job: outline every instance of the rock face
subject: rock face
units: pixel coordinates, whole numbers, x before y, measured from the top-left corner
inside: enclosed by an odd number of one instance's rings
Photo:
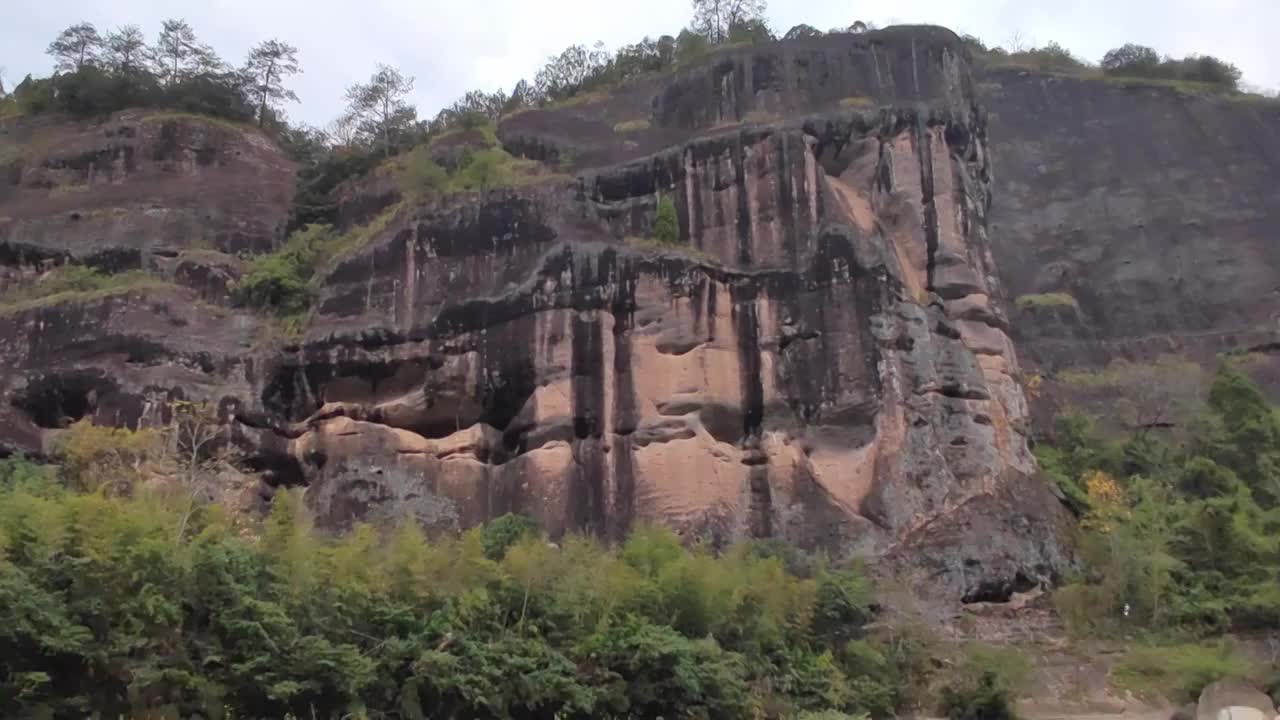
[[[1011,297],[1064,292],[1074,300],[1074,308],[1031,306],[1014,314],[1014,334],[1023,358],[1047,370],[1102,364],[1116,357],[1141,359],[1168,352],[1209,359],[1217,352],[1275,348],[1280,314],[1280,243],[1275,242],[1280,216],[1273,189],[1280,178],[1280,103],[1185,95],[1168,88],[1120,87],[1103,82],[1006,71],[983,78],[981,101],[991,112],[989,131],[996,157],[991,212],[991,248]]]
[[[96,422],[131,426],[158,420],[168,400],[184,397],[234,405],[256,394],[251,379],[259,320],[225,307],[242,262],[233,254],[266,251],[282,241],[293,195],[295,165],[258,131],[184,115],[126,112],[100,123],[71,123],[42,118],[0,124],[0,154],[7,162],[0,177],[0,291],[28,288],[48,269],[69,262],[91,265],[106,272],[146,268],[155,279],[127,287],[18,306],[0,304],[0,450],[45,453],[59,430],[74,420],[88,416]]]
[[[1027,445],[1028,413],[988,231],[992,170],[989,131],[956,36],[936,27],[897,30],[725,51],[665,78],[645,78],[605,101],[514,116],[498,132],[509,150],[579,171],[574,181],[396,206],[369,242],[329,267],[303,341],[284,350],[255,350],[256,318],[197,304],[195,291],[217,303],[220,286],[205,273],[188,288],[156,287],[5,313],[4,374],[9,448],[41,448],[68,420],[87,415],[109,422],[143,423],[166,393],[217,400],[229,432],[270,485],[303,484],[320,521],[329,527],[409,515],[440,531],[470,526],[507,511],[529,512],[554,535],[583,530],[617,540],[638,522],[660,522],[716,542],[769,536],[841,556],[863,555],[917,570],[954,598],[997,601],[1051,580],[1068,565],[1065,513],[1039,478]],[[681,241],[672,247],[636,240],[649,236],[660,197],[675,202]],[[63,230],[55,241],[9,229],[8,242],[88,254],[95,241]],[[614,127],[639,112],[648,125],[632,138]],[[351,197],[350,208],[385,205]],[[278,156],[261,167],[286,167]]]

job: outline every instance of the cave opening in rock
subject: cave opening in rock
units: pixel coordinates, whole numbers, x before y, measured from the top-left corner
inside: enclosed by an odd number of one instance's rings
[[[102,396],[117,389],[116,383],[100,371],[43,375],[31,380],[24,390],[14,395],[13,405],[26,413],[38,427],[53,429],[64,428],[77,421],[94,413]]]
[[[992,577],[982,581],[968,591],[961,599],[963,604],[984,603],[1008,603],[1014,594],[1027,592],[1037,587],[1038,583],[1019,570],[1013,578],[1003,577]]]

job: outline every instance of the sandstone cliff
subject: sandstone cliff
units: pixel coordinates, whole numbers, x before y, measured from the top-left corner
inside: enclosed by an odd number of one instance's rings
[[[5,269],[13,283],[29,282],[41,263],[68,257],[95,262],[106,249],[125,259],[111,267],[151,267],[164,282],[7,308],[1,315],[6,447],[40,452],[71,419],[137,424],[178,396],[216,401],[248,469],[262,473],[264,498],[278,485],[306,484],[308,500],[326,526],[409,515],[438,530],[462,528],[510,510],[530,513],[552,532],[589,531],[616,538],[637,522],[657,521],[716,542],[768,536],[836,554],[878,557],[919,570],[957,598],[993,600],[1050,580],[1067,566],[1065,514],[1038,475],[1028,448],[1029,411],[1003,305],[1004,285],[989,233],[993,169],[991,132],[956,36],[939,28],[894,28],[886,31],[722,51],[664,77],[641,79],[607,98],[515,115],[498,130],[508,150],[576,173],[574,180],[390,206],[366,242],[324,270],[319,300],[301,341],[282,348],[259,342],[264,321],[226,305],[209,270],[183,275],[154,257],[184,258],[187,234],[149,223],[147,201],[210,221],[203,236],[214,251],[247,252],[277,243],[289,202],[281,182],[290,164],[251,133],[183,119],[156,133],[141,123],[121,146],[113,123],[77,131],[75,148],[60,155],[33,142],[0,198]],[[118,223],[79,225],[56,183],[87,184],[82,205],[121,207]],[[366,197],[347,187],[344,222],[361,223],[398,198],[374,182]],[[676,247],[636,241],[650,235],[660,196],[674,200],[681,230]],[[234,261],[217,266],[234,281]]]

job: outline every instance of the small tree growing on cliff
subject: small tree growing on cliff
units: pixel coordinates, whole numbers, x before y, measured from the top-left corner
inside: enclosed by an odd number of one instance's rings
[[[297,95],[283,85],[284,78],[301,72],[297,59],[297,48],[274,38],[260,43],[251,49],[243,69],[246,77],[251,78],[251,88],[258,105],[257,115],[259,128],[264,125],[269,104],[286,100],[298,102]]]
[[[176,539],[181,542],[199,499],[210,487],[224,460],[217,443],[222,428],[216,409],[208,403],[187,401],[175,401],[170,408],[172,416],[167,432],[167,450],[174,464],[177,476],[184,493],[184,501]]]
[[[86,22],[80,22],[65,29],[49,45],[46,52],[55,58],[57,70],[67,72],[78,72],[87,64],[92,64],[98,59],[98,55],[103,45],[103,40],[93,24]]]
[[[658,203],[654,227],[654,237],[657,242],[664,245],[675,245],[679,243],[680,236],[677,211],[674,203],[669,196],[661,197]]]
[[[363,133],[376,140],[381,139],[386,156],[391,155],[391,140],[393,133],[405,128],[416,119],[416,108],[405,100],[412,91],[415,79],[404,75],[396,68],[379,63],[369,82],[354,84],[347,89],[348,113],[358,120]]]

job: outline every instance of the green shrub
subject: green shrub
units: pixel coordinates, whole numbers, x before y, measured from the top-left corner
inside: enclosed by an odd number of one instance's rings
[[[677,64],[683,64],[692,62],[708,54],[713,50],[714,46],[706,36],[688,29],[683,29],[677,37],[675,55]]]
[[[400,178],[402,190],[408,195],[440,194],[446,191],[449,184],[449,177],[447,171],[435,162],[427,146],[418,146],[404,156]]]
[[[498,187],[511,187],[563,177],[545,171],[538,162],[512,156],[500,147],[464,147],[460,155],[460,166],[450,172],[434,161],[429,145],[419,145],[405,154],[390,161],[388,171],[397,173],[401,190],[410,198],[455,192],[484,191]],[[450,134],[464,131],[454,130]]]
[[[1051,42],[1044,46],[1011,53],[998,49],[979,54],[979,63],[994,67],[1012,67],[1050,73],[1081,74],[1090,68],[1089,64],[1073,55],[1070,51],[1055,42]]]
[[[45,488],[52,487],[56,479],[55,468],[34,462],[20,454],[0,459],[0,492],[19,490],[42,494]]]
[[[855,638],[841,633],[851,629],[860,628],[872,619],[874,614],[872,610],[873,595],[872,589],[863,572],[857,569],[824,572],[819,575],[813,620],[812,631],[815,636],[841,644]]]
[[[16,145],[9,144],[0,142],[0,173],[6,173],[21,162],[25,154],[22,148]]]
[[[1110,51],[1104,56],[1101,66],[1104,72],[1114,78],[1145,80],[1168,84],[1179,89],[1212,89],[1234,93],[1238,91],[1241,72],[1236,66],[1211,56],[1189,56],[1180,60],[1172,58],[1163,58],[1152,48],[1134,44],[1128,44]]]
[[[492,561],[501,561],[509,548],[527,537],[535,536],[541,531],[536,521],[525,515],[507,513],[491,521],[484,526],[481,537],[484,555]]]
[[[499,149],[488,149],[472,153],[469,162],[461,169],[453,180],[453,185],[457,190],[472,191],[483,191],[498,186],[509,184],[511,171],[510,166],[511,156]]]
[[[292,233],[284,245],[276,251],[253,259],[238,286],[240,302],[260,310],[270,310],[279,315],[294,315],[304,312],[309,308],[312,298],[311,281],[316,272],[343,244],[344,238],[336,234],[331,226],[312,224]]]
[[[988,670],[982,672],[975,682],[943,686],[941,693],[941,712],[950,720],[1014,720],[1015,716],[1009,690],[996,671]]]
[[[22,108],[19,104],[16,96],[10,94],[0,99],[0,120],[21,116],[23,112]]]
[[[1174,363],[1169,374],[1151,375],[1147,366],[1123,365],[1081,377],[1076,388],[1104,388],[1138,406],[1132,421],[1103,436],[1077,417],[1065,413],[1052,439],[1035,448],[1043,470],[1060,484],[1071,483],[1078,489],[1083,531],[1077,547],[1082,573],[1056,597],[1060,610],[1076,632],[1149,629],[1170,637],[1280,628],[1280,514],[1280,490],[1275,481],[1280,463],[1280,429],[1275,408],[1248,377],[1228,364],[1219,368],[1205,396],[1203,383]],[[1163,419],[1170,429],[1149,424],[1151,418]],[[1118,399],[1112,413],[1126,416]]]
[[[255,106],[242,90],[241,79],[236,72],[204,72],[187,76],[173,83],[162,83],[151,73],[139,70],[116,71],[87,64],[78,70],[61,73],[45,79],[27,78],[15,88],[14,97],[23,114],[62,112],[81,118],[103,116],[130,108],[167,108],[175,111],[247,123],[255,118]]]
[[[654,225],[653,237],[660,245],[678,245],[680,241],[680,234],[678,217],[675,205],[670,196],[661,196],[657,208],[657,213]]]

